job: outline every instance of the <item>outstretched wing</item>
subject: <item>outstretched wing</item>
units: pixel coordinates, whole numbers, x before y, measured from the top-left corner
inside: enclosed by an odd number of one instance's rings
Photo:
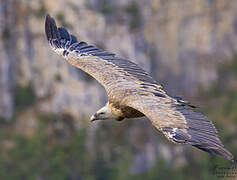
[[[178,97],[171,97],[167,95],[160,85],[156,82],[143,70],[134,63],[130,61],[116,57],[114,53],[107,52],[84,42],[78,42],[76,37],[68,33],[64,27],[57,28],[54,19],[47,15],[46,19],[45,28],[47,39],[55,52],[62,56],[72,65],[78,67],[92,76],[104,86],[107,92],[110,102],[125,107],[130,107],[139,111],[149,118],[154,126],[159,130],[163,132],[168,139],[177,143],[191,145],[208,152],[218,154],[232,161],[233,157],[227,150],[226,151],[218,138],[216,129],[208,119],[200,113],[191,110],[187,107],[193,107],[192,105]]]
[[[210,120],[208,120],[203,114],[194,111],[181,104],[175,104],[171,102],[163,101],[159,101],[156,97],[152,97],[148,96],[146,97],[142,96],[137,98],[128,97],[125,103],[128,106],[138,110],[144,114],[149,118],[154,126],[158,129],[171,141],[175,143],[186,145],[191,145],[205,151],[213,154],[217,154],[222,156],[229,160],[233,160],[233,156],[229,151],[225,149],[218,137],[218,134],[216,129]]]
[[[48,15],[46,17],[45,30],[47,38],[52,49],[58,54],[64,57],[66,61],[80,69],[86,72],[92,76],[104,86],[110,99],[115,99],[114,94],[123,91],[125,94],[132,89],[136,89],[137,86],[142,86],[142,81],[146,87],[146,83],[152,84],[150,88],[157,89],[157,93],[161,93],[161,96],[165,96],[165,92],[162,90],[160,85],[156,84],[154,80],[145,71],[140,68],[134,63],[130,61],[120,58],[116,57],[114,53],[107,52],[96,47],[88,44],[82,41],[78,42],[76,37],[73,35],[68,33],[66,29],[62,27],[57,28],[56,24],[53,18]],[[119,101],[122,100],[120,96]]]

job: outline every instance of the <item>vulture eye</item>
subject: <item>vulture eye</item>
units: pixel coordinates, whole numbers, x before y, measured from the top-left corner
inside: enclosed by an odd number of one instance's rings
[[[102,112],[100,114],[102,115],[106,113]]]

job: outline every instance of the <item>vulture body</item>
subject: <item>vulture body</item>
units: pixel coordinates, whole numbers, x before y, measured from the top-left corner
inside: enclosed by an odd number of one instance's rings
[[[115,54],[108,52],[82,41],[78,41],[76,37],[68,32],[65,28],[56,26],[55,20],[48,15],[46,15],[45,30],[47,39],[51,47],[55,52],[63,57],[70,64],[88,73],[104,86],[108,96],[108,101],[106,105],[98,111],[91,117],[91,121],[100,120],[122,120],[125,118],[132,118],[146,116],[158,130],[162,132],[169,140],[175,143],[194,146],[204,151],[222,156],[229,160],[233,160],[233,156],[229,151],[225,149],[218,137],[216,129],[210,120],[209,120],[202,114],[193,110],[194,106],[178,97],[170,97],[162,88],[149,74],[132,62],[115,56]]]

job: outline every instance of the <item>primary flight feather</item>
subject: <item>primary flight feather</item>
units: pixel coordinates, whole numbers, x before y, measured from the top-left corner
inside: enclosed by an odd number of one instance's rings
[[[229,151],[225,149],[218,137],[218,134],[212,122],[200,113],[192,110],[194,106],[178,97],[172,97],[166,94],[166,93],[158,83],[146,72],[134,63],[128,60],[117,57],[115,54],[105,51],[82,41],[79,42],[75,36],[69,33],[65,28],[61,27],[58,28],[53,18],[48,15],[47,14],[45,24],[45,30],[47,39],[52,49],[58,54],[64,57],[65,60],[72,65],[86,72],[95,78],[100,83],[104,86],[108,96],[108,101],[106,105],[98,111],[91,117],[91,121],[100,120],[122,120],[125,118],[132,118],[146,116],[158,130],[160,130],[170,141],[180,144],[187,145],[191,145],[213,154],[217,154],[222,156],[229,160],[233,160],[233,156]]]

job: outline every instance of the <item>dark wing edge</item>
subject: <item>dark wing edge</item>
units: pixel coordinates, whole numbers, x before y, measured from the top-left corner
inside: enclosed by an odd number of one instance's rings
[[[49,16],[51,15],[47,14],[46,16],[45,27],[45,31],[46,37],[48,41],[59,39],[60,39],[60,35],[58,30],[54,19]]]
[[[55,21],[51,16],[47,14],[45,24],[45,31],[47,39],[50,45],[55,52],[65,58],[67,58],[71,52],[75,53],[78,56],[93,56],[99,58],[108,64],[112,64],[117,67],[123,70],[123,73],[127,76],[131,76],[137,78],[141,82],[141,86],[145,88],[157,89],[158,93],[165,95],[164,91],[161,90],[161,86],[152,79],[147,72],[142,69],[136,64],[132,62],[122,58],[117,57],[114,53],[109,52],[96,47],[97,46],[89,45],[83,41],[78,42],[76,37],[68,32],[64,27],[57,28]]]
[[[195,147],[199,149],[210,153],[219,155],[233,162],[234,158],[232,154],[227,150],[226,150],[218,137],[218,133],[212,122],[209,120],[202,114],[184,106],[181,104],[170,102],[165,104],[157,105],[157,101],[153,103],[150,100],[147,104],[144,99],[138,98],[138,100],[128,102],[127,105],[141,112],[151,121],[153,125],[165,135],[167,139],[175,143],[185,145],[190,145]],[[163,114],[165,110],[166,115]]]
[[[183,99],[182,97],[178,96],[169,96],[171,97],[177,101],[180,105],[189,107],[194,108],[199,108],[197,106],[192,104],[188,101]]]
[[[54,19],[49,15],[46,15],[45,27],[45,31],[46,37],[49,43],[54,50],[60,55],[67,57],[70,52],[74,51],[79,54],[77,55],[83,56],[90,55],[94,56],[98,56],[106,58],[110,58],[115,56],[115,54],[100,49],[92,45],[88,45],[86,42],[82,41],[78,42],[77,38],[72,34],[69,34],[67,30],[63,27],[58,28],[56,24]]]
[[[233,162],[234,158],[232,154],[227,150],[224,147],[218,136],[218,133],[215,127],[211,121],[207,119],[204,115],[199,112],[194,111],[189,109],[185,109],[184,107],[176,107],[176,110],[180,112],[185,118],[185,120],[187,123],[187,128],[174,128],[166,127],[162,128],[162,132],[167,135],[167,134],[170,135],[172,141],[176,143],[180,143],[184,145],[191,145],[201,150],[208,152],[212,154],[216,154],[222,156],[227,159]]]

